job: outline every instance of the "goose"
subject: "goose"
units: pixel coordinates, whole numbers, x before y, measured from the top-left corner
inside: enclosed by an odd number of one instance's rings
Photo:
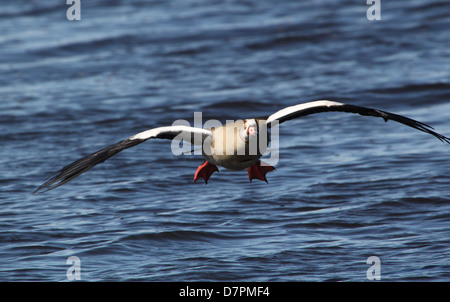
[[[250,182],[255,179],[267,182],[266,174],[276,168],[260,160],[269,144],[269,130],[274,126],[290,120],[313,114],[325,112],[342,112],[382,118],[386,121],[391,120],[405,125],[434,136],[443,142],[450,143],[450,138],[436,132],[433,127],[407,117],[380,110],[326,100],[319,100],[286,107],[266,117],[242,119],[221,126],[209,129],[179,125],[166,126],[150,129],[136,134],[91,154],[81,158],[63,167],[36,189],[33,193],[44,192],[54,189],[66,183],[118,153],[122,151],[152,139],[185,140],[195,145],[200,145],[205,162],[198,167],[194,176],[194,182],[203,177],[206,184],[213,173],[218,171],[218,166],[231,170],[247,170]]]

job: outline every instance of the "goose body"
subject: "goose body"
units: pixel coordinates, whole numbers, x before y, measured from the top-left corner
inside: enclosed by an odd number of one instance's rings
[[[380,110],[325,100],[321,100],[296,105],[285,108],[263,118],[251,118],[228,123],[220,127],[208,129],[185,126],[168,126],[155,128],[141,132],[82,158],[62,168],[33,192],[36,193],[43,190],[47,191],[62,185],[123,150],[134,146],[151,139],[185,140],[202,147],[202,155],[205,160],[203,164],[199,166],[194,176],[194,182],[201,178],[205,179],[205,184],[213,173],[218,171],[218,166],[231,170],[247,170],[250,181],[254,178],[268,182],[265,174],[276,169],[260,160],[269,145],[269,131],[274,125],[307,115],[324,112],[343,112],[383,118],[386,122],[392,120],[431,135],[442,141],[450,144],[450,138],[436,132],[431,126],[404,116]]]
[[[252,165],[262,157],[268,146],[269,140],[267,139],[263,145],[263,148],[259,148],[258,133],[258,127],[254,119],[244,121],[243,119],[232,123],[228,123],[221,127],[217,128],[211,129],[212,135],[211,144],[207,144],[207,147],[204,146],[202,154],[205,160],[215,165],[221,166],[229,170],[242,170]],[[253,135],[247,135],[246,133],[248,127],[252,127]],[[250,148],[254,146],[254,153]]]

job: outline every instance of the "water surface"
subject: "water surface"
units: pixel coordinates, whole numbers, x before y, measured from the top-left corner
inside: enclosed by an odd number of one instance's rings
[[[449,136],[450,89],[449,6],[445,1],[391,1],[382,3],[382,21],[367,21],[366,5],[353,1],[108,1],[82,2],[81,21],[67,21],[65,1],[14,1],[3,1],[0,13],[0,137],[2,144],[0,151],[0,281],[66,281],[67,257],[76,256],[81,260],[81,279],[87,281],[366,281],[367,257],[376,256],[381,260],[381,278],[386,281],[448,281],[450,277],[450,239],[449,146],[427,135],[395,123],[354,115],[331,113],[310,116],[281,125],[280,132],[280,158],[276,171],[268,174],[269,183],[248,180],[246,171],[221,171],[213,176],[207,186],[192,181],[195,170],[203,161],[202,157],[189,155],[174,157],[168,141],[152,141],[127,150],[54,191],[35,196],[30,193],[55,171],[74,160],[141,131],[183,119],[193,122],[194,112],[202,112],[204,121],[214,118],[221,121],[269,114],[286,106],[318,99],[328,99],[395,112],[433,125],[441,133]]]

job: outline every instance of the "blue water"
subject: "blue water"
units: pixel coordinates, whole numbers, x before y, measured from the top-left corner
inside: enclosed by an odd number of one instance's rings
[[[31,194],[48,176],[70,162],[141,131],[183,119],[193,122],[194,112],[202,112],[204,121],[215,118],[221,121],[270,114],[286,106],[319,99],[328,99],[395,112],[431,124],[438,132],[450,136],[450,6],[447,1],[381,1],[381,21],[367,21],[365,1],[261,1],[257,0],[199,1],[81,1],[81,21],[67,21],[65,1],[2,0],[0,13],[0,281],[65,281],[69,256],[79,257],[83,281],[367,281],[367,257],[378,256],[381,262],[382,281],[450,281],[450,147],[437,139],[394,122],[342,113],[322,113],[286,123],[280,126],[280,158],[276,171],[268,174],[269,183],[248,180],[246,171],[221,171],[213,176],[207,186],[192,181],[196,168],[204,161],[199,155],[173,156],[169,141],[150,141],[125,151],[61,187],[41,195]]]

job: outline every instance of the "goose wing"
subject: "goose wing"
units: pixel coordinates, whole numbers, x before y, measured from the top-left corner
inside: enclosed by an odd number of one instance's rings
[[[57,172],[33,192],[34,194],[46,188],[45,192],[51,190],[64,184],[97,165],[103,162],[109,158],[122,151],[137,145],[150,139],[174,139],[190,141],[192,144],[201,145],[206,138],[213,135],[209,130],[199,128],[184,126],[170,126],[168,127],[161,127],[148,130],[137,134],[116,143],[84,157],[64,167]]]
[[[277,121],[280,124],[286,121],[308,115],[323,112],[343,112],[359,114],[365,116],[379,117],[384,119],[385,121],[392,120],[434,136],[444,142],[450,143],[450,138],[447,137],[434,131],[434,128],[424,123],[411,119],[407,117],[384,111],[375,109],[352,105],[326,100],[320,100],[291,106],[278,111],[267,117],[266,122],[269,127]]]

